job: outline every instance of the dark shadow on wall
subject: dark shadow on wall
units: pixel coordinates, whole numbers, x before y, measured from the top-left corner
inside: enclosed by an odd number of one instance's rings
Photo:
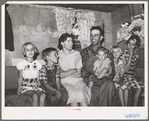
[[[6,8],[10,5],[6,4],[5,5],[5,49],[9,50],[10,51],[14,51],[14,40],[12,28],[12,24],[11,19],[8,12]]]

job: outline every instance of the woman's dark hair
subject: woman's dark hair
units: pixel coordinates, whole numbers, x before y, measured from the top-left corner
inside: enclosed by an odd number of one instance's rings
[[[58,46],[58,47],[61,51],[63,48],[63,47],[61,43],[62,42],[66,41],[68,37],[71,37],[73,39],[74,38],[72,34],[64,33],[66,34],[62,34],[59,39]]]
[[[132,35],[127,41],[127,45],[130,41],[131,40],[136,40],[136,45],[138,49],[140,47],[140,43],[141,41],[140,37],[136,35]]]
[[[47,62],[46,57],[48,54],[54,51],[58,52],[57,51],[55,48],[49,47],[51,48],[47,48],[42,51],[42,59]]]

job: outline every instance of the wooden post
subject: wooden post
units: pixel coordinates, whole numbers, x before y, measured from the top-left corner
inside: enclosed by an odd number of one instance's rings
[[[134,16],[133,13],[131,4],[129,4],[131,14],[132,18]]]

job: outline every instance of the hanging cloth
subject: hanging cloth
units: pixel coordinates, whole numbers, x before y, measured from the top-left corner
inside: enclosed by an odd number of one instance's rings
[[[14,51],[14,39],[12,29],[12,24],[11,19],[7,10],[5,6],[5,49],[8,49],[10,51]]]

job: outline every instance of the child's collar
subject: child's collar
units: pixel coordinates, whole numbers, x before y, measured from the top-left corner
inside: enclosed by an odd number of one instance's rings
[[[74,49],[72,49],[69,54],[72,54],[74,51]],[[65,55],[63,50],[59,51]]]
[[[46,62],[45,66],[50,69],[55,69],[55,64],[54,64],[51,66],[49,66]]]
[[[33,61],[35,60],[28,61],[27,58],[25,60],[29,63],[35,62]]]

